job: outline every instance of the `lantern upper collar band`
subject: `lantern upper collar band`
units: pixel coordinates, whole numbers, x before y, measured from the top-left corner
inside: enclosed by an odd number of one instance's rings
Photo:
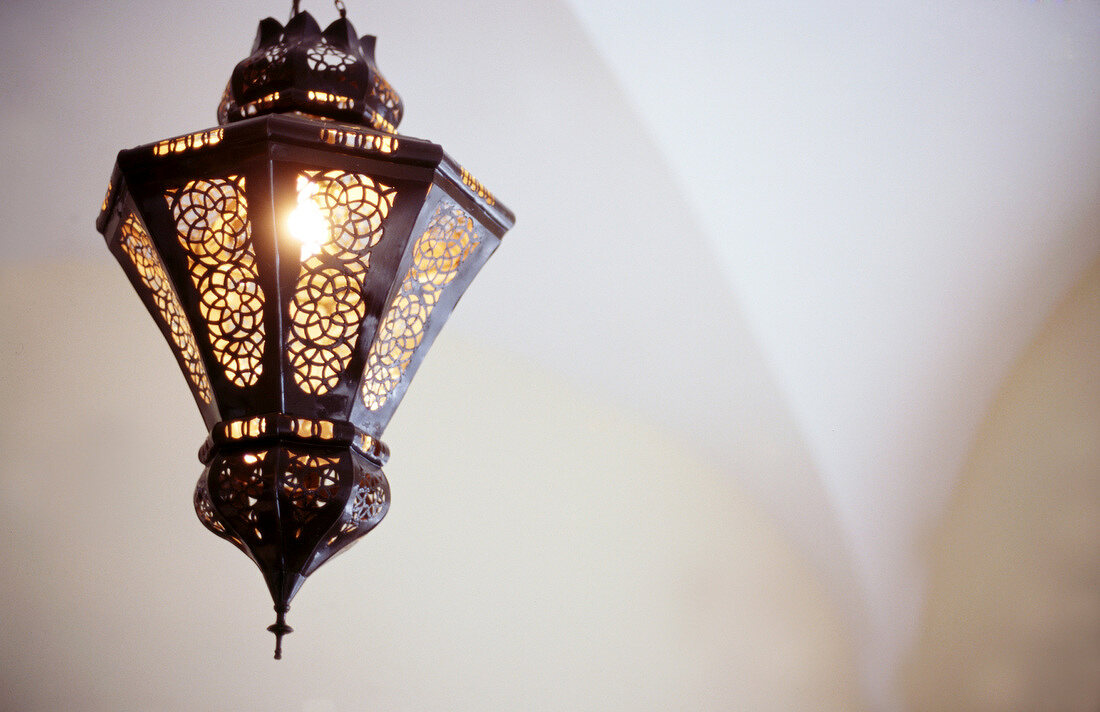
[[[315,116],[358,123],[393,132],[403,116],[403,105],[400,97],[379,71],[374,58],[376,39],[372,34],[359,38],[351,22],[342,16],[323,31],[308,12],[299,12],[284,25],[269,17],[260,22],[251,54],[235,67],[218,109],[218,122],[224,124],[263,114],[296,111]]]
[[[252,53],[235,67],[218,110],[219,126],[120,151],[96,225],[175,355],[209,433],[198,454],[205,467],[194,492],[195,513],[210,531],[241,549],[261,569],[275,608],[276,659],[280,656],[290,602],[311,572],[376,526],[390,507],[390,486],[382,470],[390,452],[380,438],[421,362],[457,302],[514,221],[514,215],[437,144],[395,133],[403,112],[401,99],[376,68],[373,36],[361,38],[343,16],[324,30],[303,11],[284,26],[271,18],[261,21]],[[449,418],[476,427],[468,418]]]

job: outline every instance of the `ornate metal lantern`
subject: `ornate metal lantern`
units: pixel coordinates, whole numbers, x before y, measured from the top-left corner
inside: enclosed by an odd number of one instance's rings
[[[246,553],[262,571],[277,611],[275,658],[280,658],[288,605],[308,575],[379,523],[389,507],[390,489],[381,469],[389,454],[380,437],[428,349],[463,292],[513,223],[515,217],[435,143],[396,134],[403,103],[375,66],[373,36],[359,38],[339,2],[341,17],[323,31],[307,12],[295,12],[285,27],[272,18],[261,21],[252,53],[235,67],[218,110],[219,127],[121,151],[96,225],[171,346],[210,433],[198,456],[206,466],[195,491],[194,504],[202,524]]]

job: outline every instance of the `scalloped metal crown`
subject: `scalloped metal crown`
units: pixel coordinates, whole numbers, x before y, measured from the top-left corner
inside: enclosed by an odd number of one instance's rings
[[[264,114],[298,112],[313,116],[367,125],[394,134],[403,114],[403,105],[399,95],[378,71],[374,57],[376,37],[369,35],[359,38],[351,22],[344,18],[337,19],[323,31],[308,12],[299,12],[284,26],[270,16],[260,22],[251,54],[235,67],[218,109],[218,122],[222,125]]]

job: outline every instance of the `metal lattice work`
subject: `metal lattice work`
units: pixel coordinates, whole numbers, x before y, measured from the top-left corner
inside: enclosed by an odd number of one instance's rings
[[[326,541],[326,546],[338,549],[346,546],[373,529],[382,519],[388,510],[389,500],[389,490],[385,478],[380,471],[374,471],[364,468],[359,468],[356,473],[355,485],[352,491],[350,509],[343,518],[337,531]]]
[[[354,492],[350,520],[356,527],[361,526],[365,523],[374,524],[381,520],[388,503],[388,499],[381,478],[377,477],[370,477],[364,472],[361,476]]]
[[[306,171],[298,177],[299,208],[315,211],[321,222],[320,244],[303,245],[303,261],[289,310],[290,324],[286,347],[296,384],[308,394],[325,394],[337,384],[355,349],[365,311],[362,294],[363,280],[369,267],[369,251],[383,238],[385,221],[395,197],[395,190],[362,174],[333,171]]]
[[[308,115],[361,123],[367,118],[376,126],[387,125],[391,134],[401,119],[403,109],[399,95],[380,73],[374,57],[375,38],[369,35],[360,38],[346,18],[339,19],[323,31],[308,13],[295,13],[285,26],[270,18],[261,22],[251,54],[236,66],[218,111],[220,125],[237,121],[262,113],[298,111]],[[260,97],[273,98],[278,103],[261,103]]]
[[[191,180],[181,189],[171,189],[166,192],[166,199],[175,220],[179,242],[187,250],[189,270],[200,299],[199,310],[206,324],[213,353],[224,368],[226,377],[233,384],[242,387],[254,384],[262,373],[262,360],[265,338],[263,315],[265,301],[263,291],[259,284],[244,191],[244,177],[229,176],[225,178]]]
[[[265,477],[264,462],[268,455],[267,450],[254,453],[244,453],[223,459],[217,471],[210,473],[220,484],[217,493],[218,512],[239,536],[260,541],[264,540],[264,531],[260,524],[259,510],[269,504],[271,485],[269,477]]]
[[[405,276],[400,289],[385,317],[369,352],[361,389],[362,402],[369,410],[378,410],[384,406],[390,394],[396,388],[424,335],[428,319],[446,286],[454,279],[460,266],[477,246],[480,240],[471,217],[452,201],[442,201],[435,211],[426,229],[413,246],[412,265]]]
[[[213,399],[211,387],[201,360],[192,330],[160,258],[154,248],[147,232],[135,216],[131,213],[122,224],[120,230],[120,246],[131,262],[145,286],[149,291],[163,323],[167,325],[173,343],[178,354],[182,357],[187,374],[203,402],[209,404]]]
[[[253,57],[251,62],[243,67],[245,81],[251,84],[271,82],[284,76],[287,72],[285,61],[287,56],[288,48],[286,44],[278,43],[267,48]]]
[[[377,73],[372,75],[372,91],[379,102],[389,111],[391,115],[396,117],[396,121],[400,121],[403,109],[402,102],[396,91],[383,76]],[[396,129],[392,129],[391,134]]]
[[[339,462],[339,458],[293,453],[280,483],[284,493],[297,510],[310,510],[323,507],[337,495],[339,487],[338,477],[335,467]]]
[[[196,512],[201,522],[216,533],[220,535],[226,535],[226,530],[220,519],[214,509],[204,482],[200,482],[200,485],[196,487],[194,498]]]
[[[306,54],[307,62],[310,69],[321,72],[331,72],[339,74],[345,73],[358,60],[355,56],[322,40],[317,44],[307,49]]]
[[[194,492],[194,505],[200,521],[211,531],[236,545],[260,565],[274,593],[293,589],[327,559],[375,527],[388,511],[389,487],[381,468],[344,445],[319,447],[300,442],[285,441],[271,447],[214,453]]]

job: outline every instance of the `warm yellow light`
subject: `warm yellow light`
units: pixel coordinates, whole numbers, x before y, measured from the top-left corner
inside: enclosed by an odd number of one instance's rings
[[[255,454],[248,453],[243,456],[243,460],[248,464],[254,464],[260,460]]]
[[[301,243],[301,260],[305,261],[309,257],[320,253],[322,245],[329,239],[329,224],[314,198],[317,188],[316,184],[303,175],[297,178],[297,206],[288,217],[288,227],[292,236]]]

